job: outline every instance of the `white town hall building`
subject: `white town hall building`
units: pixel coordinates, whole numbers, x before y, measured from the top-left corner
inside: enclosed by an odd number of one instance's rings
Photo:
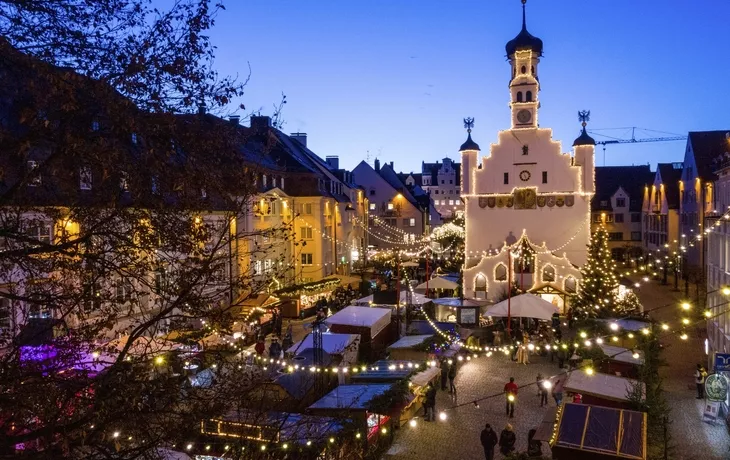
[[[538,126],[540,80],[539,65],[544,43],[527,32],[523,0],[523,23],[521,32],[505,46],[511,67],[510,98],[511,128],[499,132],[497,143],[490,145],[489,153],[480,157],[480,147],[471,139],[471,128],[466,143],[461,146],[462,196],[465,202],[466,234],[463,277],[465,297],[496,300],[506,293],[510,281],[526,290],[539,294],[563,309],[567,297],[580,289],[580,266],[585,263],[590,236],[590,203],[594,190],[594,162],[595,142],[585,131],[588,112],[580,113],[584,131],[573,143],[573,154],[562,152],[561,143],[552,139],[552,130]],[[474,121],[467,118],[465,125],[470,129]]]

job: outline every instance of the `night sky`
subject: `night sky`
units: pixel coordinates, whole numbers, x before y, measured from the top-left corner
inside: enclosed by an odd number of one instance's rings
[[[509,128],[508,87],[510,72],[503,47],[521,28],[520,0],[305,0],[228,0],[211,34],[218,48],[216,66],[221,73],[247,75],[249,62],[253,72],[243,101],[249,111],[271,114],[283,91],[289,100],[283,112],[284,132],[306,131],[310,148],[320,156],[339,155],[343,167],[352,168],[363,159],[393,161],[397,170],[420,172],[421,161],[433,161],[448,156],[458,160],[458,148],[465,139],[462,118],[471,116],[477,119],[473,135],[484,151],[496,138],[498,130]],[[582,109],[592,110],[589,129],[637,127],[684,135],[691,130],[730,129],[730,61],[729,0],[529,0],[527,6],[527,30],[544,41],[545,49],[540,66],[541,94],[540,126],[554,128],[554,137],[568,151],[580,128],[576,113]],[[612,165],[682,161],[685,142],[608,146],[605,164]],[[630,137],[630,129],[599,132],[619,138]],[[600,147],[597,152],[597,166],[604,163]],[[642,137],[664,136],[660,133],[640,133]]]

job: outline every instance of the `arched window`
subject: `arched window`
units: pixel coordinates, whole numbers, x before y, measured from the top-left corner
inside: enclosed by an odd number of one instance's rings
[[[568,293],[576,293],[577,291],[577,282],[575,278],[571,276],[569,276],[565,278],[564,285],[564,290]]]
[[[503,281],[507,280],[507,266],[501,263],[495,267],[495,280],[499,281]]]
[[[532,93],[531,91],[527,91],[526,94],[526,102],[532,102]]]
[[[474,284],[475,298],[480,299],[486,299],[487,289],[487,281],[486,277],[482,274],[478,274],[475,278]]]
[[[521,73],[524,74],[525,74],[527,70],[526,71],[526,66],[522,66],[521,69]]]
[[[547,265],[543,268],[543,272],[542,281],[545,282],[551,282],[555,281],[555,268],[551,265]]]
[[[519,102],[523,102],[523,95],[521,91],[520,90],[517,94],[516,101]]]

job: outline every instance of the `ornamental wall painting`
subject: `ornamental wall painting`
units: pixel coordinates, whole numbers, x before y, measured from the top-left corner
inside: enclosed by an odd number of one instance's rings
[[[565,197],[561,195],[556,198],[556,205],[559,207],[563,207],[565,203]]]
[[[478,202],[480,208],[484,208],[487,206],[487,202],[488,198],[484,197],[479,197]]]
[[[487,197],[487,204],[489,208],[494,208],[496,205],[496,197],[491,196],[493,197]]]
[[[500,196],[496,198],[496,204],[497,208],[504,208],[506,204],[506,197],[502,196]]]
[[[506,200],[506,206],[511,208],[514,204],[514,197],[512,196],[508,196]]]
[[[536,190],[532,188],[526,188],[524,189],[516,189],[514,193],[514,205],[515,209],[535,209],[537,200]]]
[[[555,206],[556,202],[556,197],[554,196],[548,196],[546,202],[547,206],[551,208]]]
[[[574,195],[569,195],[565,197],[565,205],[569,207],[572,207],[574,204],[575,199]]]
[[[525,209],[535,209],[536,207],[536,201],[537,193],[535,189],[531,188],[529,189],[525,189]]]
[[[547,199],[545,196],[538,196],[537,199],[537,206],[542,207],[540,208],[545,207]]]
[[[513,194],[514,198],[514,205],[515,209],[524,209],[525,197],[525,189],[516,189]]]

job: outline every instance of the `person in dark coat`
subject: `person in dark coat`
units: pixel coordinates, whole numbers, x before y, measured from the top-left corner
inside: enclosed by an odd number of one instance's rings
[[[276,338],[273,338],[269,348],[269,357],[272,358],[277,359],[280,357],[281,351],[282,351],[281,346]]]
[[[514,432],[511,424],[507,424],[504,430],[501,432],[499,440],[500,452],[506,456],[515,450],[516,436]]]
[[[541,443],[539,440],[535,440],[534,437],[536,433],[536,429],[532,428],[534,429],[529,430],[528,435],[528,449],[527,451],[528,457],[542,457]]]
[[[449,370],[448,374],[449,382],[450,387],[449,392],[454,394],[456,393],[456,389],[454,383],[457,371],[457,366],[456,361],[453,361],[451,365],[449,366]]]
[[[441,390],[445,391],[447,388],[448,376],[449,370],[449,366],[448,362],[445,359],[441,361],[441,367],[440,365],[441,373]]]
[[[485,460],[494,460],[494,451],[495,447],[498,443],[498,439],[496,433],[492,430],[491,425],[487,423],[484,429],[481,433],[480,438],[481,443],[483,447],[485,456]]]
[[[426,409],[425,421],[435,421],[435,410],[436,392],[436,388],[434,387],[432,382],[429,382],[425,396],[424,408]]]
[[[555,346],[558,346],[557,356],[558,360],[558,366],[561,370],[564,366],[567,358],[567,353],[566,349],[563,348],[562,344],[558,345]]]

